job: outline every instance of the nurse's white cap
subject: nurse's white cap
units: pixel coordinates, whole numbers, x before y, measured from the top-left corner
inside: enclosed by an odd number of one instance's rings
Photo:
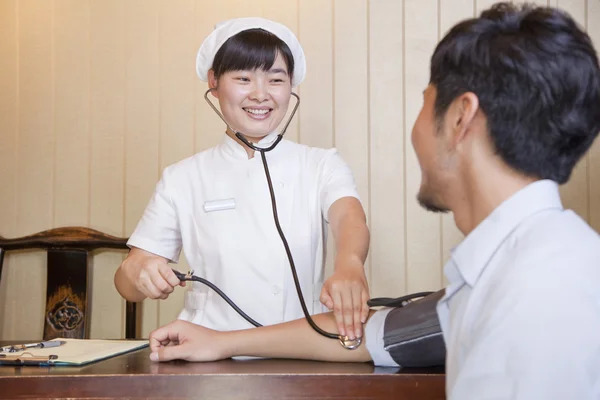
[[[197,54],[196,65],[196,70],[197,74],[202,81],[208,81],[208,72],[212,67],[213,62],[215,55],[222,45],[231,37],[244,30],[259,28],[270,32],[286,43],[290,50],[294,59],[294,67],[292,85],[294,87],[300,84],[304,79],[306,72],[306,62],[303,50],[298,40],[291,30],[282,24],[262,18],[254,17],[232,19],[218,23],[213,31],[205,40],[202,44]]]

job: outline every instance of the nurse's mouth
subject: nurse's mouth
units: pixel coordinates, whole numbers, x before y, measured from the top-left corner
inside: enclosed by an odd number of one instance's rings
[[[262,120],[267,118],[271,115],[270,114],[273,109],[271,108],[243,108],[251,119]]]

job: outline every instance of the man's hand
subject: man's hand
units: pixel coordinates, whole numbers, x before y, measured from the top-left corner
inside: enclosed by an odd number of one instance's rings
[[[119,292],[126,298],[131,301],[139,301],[146,297],[153,299],[166,299],[176,286],[185,286],[185,282],[178,279],[168,264],[166,259],[143,250],[134,247],[121,265],[115,276],[115,284]]]
[[[149,343],[151,351],[150,359],[153,361],[168,361],[178,359],[189,361],[214,361],[232,357],[225,352],[225,337],[226,333],[215,331],[208,328],[185,321],[178,320],[157,329],[149,334]]]
[[[324,284],[320,298],[321,302],[328,308],[333,311],[340,334],[349,336],[350,340],[358,337],[362,337],[362,324],[364,324],[369,314],[369,308],[366,302],[370,299],[367,280],[364,271],[364,267],[361,261],[357,258],[349,258],[342,260],[339,256],[336,260],[335,272]]]

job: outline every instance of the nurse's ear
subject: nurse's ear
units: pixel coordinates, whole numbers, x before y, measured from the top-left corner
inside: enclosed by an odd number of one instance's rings
[[[211,94],[216,98],[218,99],[219,98],[218,94],[217,85],[218,82],[213,69],[208,70],[208,81],[209,87],[210,89],[214,89],[216,90],[211,90]]]

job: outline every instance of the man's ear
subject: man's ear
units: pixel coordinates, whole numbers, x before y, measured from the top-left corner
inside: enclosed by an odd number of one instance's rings
[[[464,140],[473,124],[479,108],[479,99],[473,92],[466,92],[456,98],[453,102],[450,108],[451,112],[449,113],[450,120],[448,121],[451,125],[453,134],[453,141],[455,146]]]
[[[215,90],[211,90],[211,94],[216,98],[218,99],[218,92],[217,88],[218,86],[218,82],[215,76],[213,68],[208,71],[208,80],[209,88],[213,89]]]

